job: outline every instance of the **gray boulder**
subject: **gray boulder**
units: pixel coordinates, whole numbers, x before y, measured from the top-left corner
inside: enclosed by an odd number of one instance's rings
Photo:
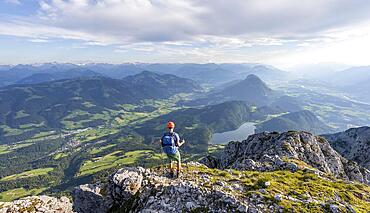
[[[117,171],[117,172],[110,176],[107,191],[114,201],[120,201],[115,203],[116,205],[120,205],[121,201],[125,201],[129,199],[134,195],[141,189],[144,178],[145,175],[149,173],[149,171],[141,167],[136,167],[138,168],[124,168]]]
[[[95,213],[101,213],[108,212],[112,208],[124,208],[124,206],[142,187],[144,176],[148,171],[141,167],[135,168],[124,168],[119,170],[110,176],[107,184],[88,184],[79,186],[75,188],[72,194],[74,202],[74,210],[78,212],[85,213],[89,213],[93,211]]]
[[[87,184],[85,185],[79,185],[81,186],[75,188],[72,193],[74,199],[74,203],[73,207],[76,212],[85,213],[90,213],[92,209],[93,211],[97,213],[103,213],[108,211],[112,206],[112,199],[110,199],[106,198],[106,194],[104,192],[104,186],[100,184]]]
[[[24,198],[11,202],[0,202],[0,213],[17,213],[22,212],[35,213],[39,213],[43,212],[47,213],[51,212],[66,213],[73,213],[72,207],[72,203],[70,201],[67,197],[56,198],[48,196],[33,196]]]

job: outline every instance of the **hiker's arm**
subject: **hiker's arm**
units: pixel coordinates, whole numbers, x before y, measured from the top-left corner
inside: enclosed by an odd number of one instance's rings
[[[181,140],[178,144],[179,147],[183,145],[185,142],[184,138],[183,140]]]
[[[184,139],[180,140],[180,136],[179,135],[175,136],[177,137],[177,144],[179,147],[183,145],[185,142],[185,140]]]
[[[182,146],[185,142],[184,140],[180,140],[180,138],[178,134],[176,132],[175,136],[176,140],[176,146],[178,147]]]

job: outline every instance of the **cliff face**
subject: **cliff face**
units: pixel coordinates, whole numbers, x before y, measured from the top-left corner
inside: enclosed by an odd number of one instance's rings
[[[370,169],[370,127],[364,127],[354,128],[341,132],[333,134],[323,135],[330,143],[332,147],[348,159],[356,162],[360,165]]]
[[[240,142],[230,142],[218,158],[209,156],[203,160],[203,163],[213,168],[217,168],[221,169],[232,168],[240,170],[275,171],[275,170],[288,169],[293,171],[297,170],[297,164],[293,161],[298,160],[313,168],[325,173],[330,174],[337,178],[356,181],[368,184],[370,183],[370,172],[366,169],[360,166],[355,162],[347,160],[332,148],[327,140],[321,137],[305,132],[290,131],[283,133],[262,133],[249,136],[247,140]]]

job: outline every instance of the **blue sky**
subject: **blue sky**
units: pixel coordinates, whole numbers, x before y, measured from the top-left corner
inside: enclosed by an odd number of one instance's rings
[[[370,2],[366,0],[277,0],[271,1],[249,0],[0,0],[0,64],[36,63],[49,62],[105,62],[112,63],[135,62],[194,62],[198,63],[217,62],[255,62],[271,64],[280,67],[325,62],[343,63],[353,65],[369,65],[370,43]]]

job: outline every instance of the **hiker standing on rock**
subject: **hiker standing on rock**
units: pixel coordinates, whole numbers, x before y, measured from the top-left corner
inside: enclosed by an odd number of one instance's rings
[[[161,139],[162,148],[164,152],[167,156],[170,162],[169,166],[170,172],[170,177],[173,178],[174,174],[173,161],[177,161],[177,169],[176,178],[178,178],[181,171],[181,157],[180,153],[178,149],[181,146],[185,143],[185,139],[180,141],[180,138],[178,134],[174,132],[175,123],[171,121],[167,123],[167,127],[170,131],[165,133],[164,134]]]

